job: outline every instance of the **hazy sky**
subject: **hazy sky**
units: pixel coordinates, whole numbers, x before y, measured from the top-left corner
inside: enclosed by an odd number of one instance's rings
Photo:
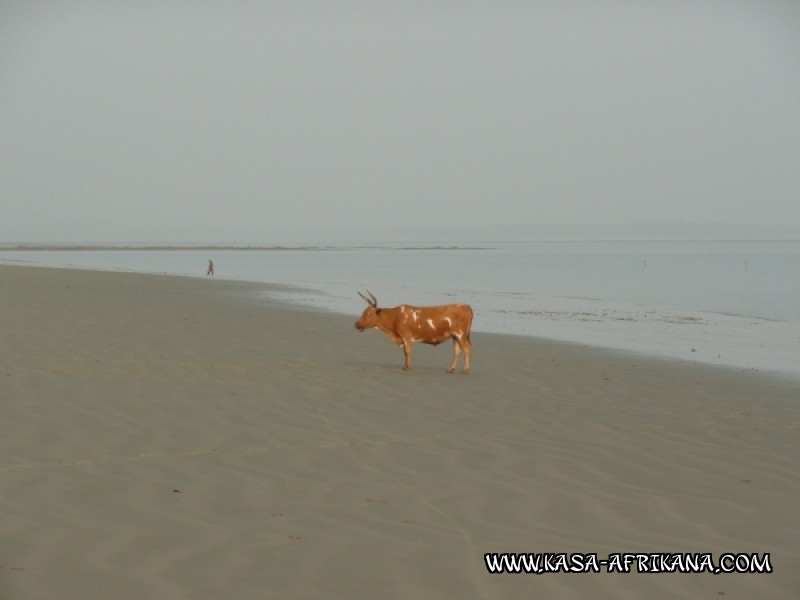
[[[3,0],[0,9],[0,241],[140,241],[265,242],[316,237],[470,237],[482,231],[548,232],[566,224],[614,225],[723,223],[745,230],[800,229],[800,3],[791,0],[519,2],[322,2],[36,1]]]

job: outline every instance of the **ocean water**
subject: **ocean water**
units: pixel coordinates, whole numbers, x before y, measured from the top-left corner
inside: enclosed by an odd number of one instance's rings
[[[286,292],[270,293],[287,302],[357,316],[365,305],[355,292],[370,289],[382,305],[468,302],[476,310],[473,330],[535,336],[706,363],[800,375],[800,241],[466,242],[443,244],[422,242],[241,249],[15,250],[0,250],[0,261],[54,266],[204,276],[208,259],[213,259],[217,277],[247,281],[287,284]]]

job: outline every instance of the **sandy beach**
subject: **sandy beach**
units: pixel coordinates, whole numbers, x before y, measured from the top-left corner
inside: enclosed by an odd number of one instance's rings
[[[707,367],[520,337],[473,333],[472,372],[446,375],[451,346],[414,346],[412,371],[402,371],[402,353],[377,331],[357,332],[350,317],[298,310],[254,297],[255,285],[214,280],[0,265],[0,523],[0,597],[4,599],[440,598],[664,598],[787,599],[800,591],[800,467],[800,382],[732,369]],[[593,573],[489,574],[483,555],[501,553],[671,553],[770,553],[771,574]]]

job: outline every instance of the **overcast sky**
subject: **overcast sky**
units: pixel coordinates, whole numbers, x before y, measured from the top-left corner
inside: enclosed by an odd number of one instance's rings
[[[791,0],[622,2],[597,0],[582,2],[333,2],[19,1],[3,0],[0,15],[0,241],[80,241],[263,242],[320,237],[473,237],[481,232],[547,233],[565,225],[679,226],[727,224],[740,231],[800,231],[800,3]]]

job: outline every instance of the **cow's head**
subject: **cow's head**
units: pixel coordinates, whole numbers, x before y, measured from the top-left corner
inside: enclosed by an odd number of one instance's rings
[[[377,307],[377,300],[371,292],[367,291],[368,297],[358,292],[359,296],[367,302],[368,306],[367,306],[358,320],[355,324],[355,328],[362,332],[367,329],[375,327],[378,322],[378,316],[382,310]]]

